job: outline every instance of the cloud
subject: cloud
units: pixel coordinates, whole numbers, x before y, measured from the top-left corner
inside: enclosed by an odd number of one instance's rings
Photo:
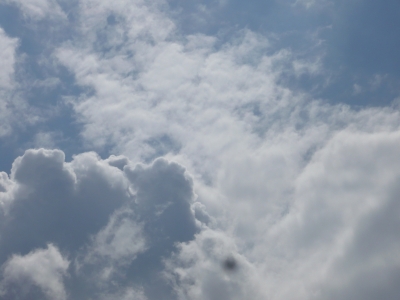
[[[60,150],[30,150],[15,161],[10,179],[5,173],[2,192],[13,195],[1,229],[2,241],[8,247],[2,247],[3,277],[2,285],[3,295],[10,295],[16,286],[27,280],[48,294],[64,290],[60,295],[81,299],[91,296],[107,299],[115,297],[136,297],[140,299],[157,299],[162,295],[168,299],[263,299],[267,298],[278,299],[373,299],[377,295],[385,295],[394,300],[398,292],[396,275],[400,266],[397,255],[399,244],[396,234],[399,226],[397,198],[398,194],[400,131],[366,133],[358,130],[346,129],[334,134],[327,143],[320,147],[304,166],[285,180],[289,186],[276,184],[268,185],[268,174],[263,174],[253,165],[249,171],[241,164],[242,184],[237,180],[235,192],[232,186],[219,186],[219,192],[231,197],[213,205],[216,189],[212,188],[206,200],[206,186],[197,186],[199,200],[207,205],[194,201],[193,182],[180,165],[159,159],[150,165],[133,164],[125,157],[113,157],[103,160],[91,152],[76,156],[70,163],[66,163]],[[26,261],[35,266],[42,264],[45,256],[51,271],[64,269],[49,287],[34,277],[35,272],[21,266]],[[247,177],[252,173],[259,175],[266,184],[259,192],[245,189],[254,181],[255,177],[243,182],[243,176]],[[94,225],[85,207],[90,199],[97,199],[89,204],[92,210],[105,215]],[[235,271],[227,272],[222,265],[227,258],[233,258],[238,266]],[[76,229],[63,221],[63,215],[80,225]],[[205,210],[205,206],[215,212],[211,218]],[[196,222],[194,211],[204,213]],[[28,201],[34,202],[39,209],[32,209]],[[61,198],[57,191],[70,196]],[[85,222],[79,220],[81,212],[85,218]],[[283,175],[274,172],[270,178]],[[220,177],[219,185],[228,179]],[[370,293],[365,291],[365,286],[371,287]],[[25,293],[40,293],[33,289]],[[23,213],[27,206],[30,214]],[[108,202],[118,203],[107,207]],[[287,160],[286,167],[293,168]],[[78,199],[78,209],[73,208]],[[239,168],[236,161],[232,167]]]
[[[195,222],[194,214],[191,206],[194,202],[192,181],[180,165],[160,159],[148,166],[133,164],[124,157],[111,157],[104,161],[94,153],[85,153],[75,156],[71,162],[65,162],[65,154],[59,150],[27,150],[24,155],[15,159],[10,177],[2,172],[1,193],[4,209],[0,231],[2,246],[0,253],[0,258],[4,271],[4,296],[13,292],[13,287],[24,283],[15,279],[23,275],[42,289],[52,299],[56,293],[61,300],[67,297],[81,297],[86,298],[95,295],[119,294],[133,282],[136,287],[135,292],[127,289],[126,295],[167,295],[173,293],[160,274],[163,269],[163,259],[176,252],[176,243],[191,241],[199,230],[200,221]],[[57,269],[61,260],[62,274],[66,276],[66,286],[71,288],[63,292],[60,276],[49,282],[49,286],[44,285],[46,281],[44,276],[36,277],[33,267],[45,264],[53,269],[44,270],[46,276]],[[81,291],[74,286],[79,282],[94,286]],[[68,265],[62,257],[58,249],[68,255]],[[157,282],[160,287],[156,289],[152,286]],[[48,250],[37,250],[47,246]],[[116,286],[115,281],[123,280]],[[123,278],[130,279],[124,283]],[[29,267],[22,267],[29,263]]]
[[[303,215],[299,218],[297,239],[307,247],[316,246],[327,253],[327,267],[320,294],[328,299],[372,299],[383,295],[389,299],[394,299],[398,293],[397,283],[398,279],[399,261],[394,255],[399,246],[398,239],[393,236],[392,230],[400,225],[394,215],[400,210],[397,203],[399,172],[392,166],[400,164],[396,155],[400,144],[400,136],[398,131],[393,133],[380,133],[369,135],[353,133],[342,133],[335,137],[317,157],[316,162],[312,163],[299,180],[299,193],[307,199],[301,209]],[[307,236],[303,236],[300,232],[307,232]]]
[[[135,160],[149,161],[161,155],[168,155],[188,167],[192,173],[200,173],[204,178],[216,176],[215,168],[224,158],[237,156],[240,151],[264,147],[271,139],[291,133],[306,138],[321,135],[313,142],[309,141],[310,148],[320,143],[325,143],[331,131],[354,124],[367,122],[374,110],[367,109],[358,114],[345,105],[327,105],[321,101],[315,101],[307,94],[291,90],[281,84],[288,73],[300,77],[306,73],[311,76],[322,72],[318,62],[298,59],[294,53],[286,49],[273,51],[267,38],[249,30],[242,30],[225,43],[212,36],[194,34],[189,36],[181,35],[165,12],[158,6],[147,6],[140,2],[126,10],[120,8],[126,4],[122,0],[110,8],[100,0],[95,10],[93,2],[83,2],[80,18],[82,22],[81,31],[85,36],[84,40],[78,38],[61,46],[56,53],[59,61],[75,74],[78,84],[93,90],[93,94],[81,96],[72,101],[76,113],[84,125],[82,135],[96,149],[110,149],[114,152],[124,154]],[[163,28],[163,33],[156,35],[153,28]],[[136,17],[139,12],[147,17]],[[106,21],[111,17],[115,22]]]
[[[40,113],[32,106],[30,105],[26,98],[22,96],[22,85],[20,80],[21,74],[21,65],[24,59],[20,52],[21,42],[20,38],[11,37],[0,26],[0,112],[1,121],[0,126],[0,139],[15,138],[15,134],[20,129],[38,122]]]
[[[291,190],[283,191],[291,201],[282,204],[281,211],[271,206],[272,197],[264,193],[263,203],[248,192],[240,196],[248,196],[243,200],[231,198],[226,202],[225,215],[219,216],[221,230],[204,229],[195,240],[181,246],[181,250],[167,265],[172,282],[176,285],[179,299],[246,299],[250,297],[254,299],[338,299],[374,299],[383,295],[394,300],[398,292],[398,279],[399,261],[396,254],[399,248],[399,239],[392,234],[399,228],[397,215],[399,208],[397,204],[399,175],[398,168],[399,162],[396,154],[400,145],[399,131],[390,133],[384,132],[369,134],[345,130],[336,135],[316,153],[308,164],[296,177]],[[225,258],[234,256],[239,266],[235,273],[226,273],[221,266]],[[263,177],[264,182],[268,185],[267,178]]]
[[[223,232],[216,230],[205,229],[197,236],[195,240],[185,244],[181,244],[180,252],[167,261],[166,268],[168,271],[168,276],[175,288],[177,293],[177,299],[265,299],[268,295],[267,291],[263,291],[263,279],[258,272],[255,266],[250,263],[247,258],[239,254],[236,243],[232,237]],[[235,270],[226,270],[223,264],[228,259],[234,260],[237,265]]]
[[[2,47],[1,52],[0,62],[1,66],[0,77],[0,89],[6,89],[11,87],[13,83],[14,68],[15,60],[15,52],[18,45],[18,39],[8,37],[2,28],[0,28],[0,39]]]
[[[29,18],[35,21],[41,20],[47,17],[56,18],[62,18],[60,19],[66,18],[66,16],[62,9],[56,0],[30,0],[26,1],[16,0],[2,0],[1,2],[8,4],[13,4],[18,6],[21,10],[25,17]]]
[[[58,132],[39,132],[35,135],[34,140],[34,144],[35,148],[56,148],[56,140],[61,138],[62,134]]]
[[[15,160],[10,174],[0,173],[0,201],[2,207],[0,260],[3,267],[3,293],[8,296],[22,281],[6,278],[22,277],[40,289],[29,293],[51,291],[30,272],[14,271],[17,260],[41,262],[54,251],[51,270],[63,270],[56,281],[61,294],[68,299],[274,299],[394,299],[398,293],[398,197],[400,131],[399,110],[394,107],[354,107],[341,103],[335,104],[313,97],[311,93],[288,87],[286,79],[325,76],[323,54],[313,61],[299,56],[295,49],[275,49],[273,39],[248,29],[236,30],[230,38],[194,33],[188,35],[174,22],[166,2],[80,0],[73,15],[76,21],[72,38],[53,47],[58,63],[67,68],[84,92],[67,97],[80,123],[85,147],[97,150],[104,159],[94,152],[80,153],[67,162],[62,150],[30,149]],[[52,142],[50,133],[36,134],[37,145]],[[229,259],[235,260],[237,268],[229,273],[223,265]],[[298,5],[319,8],[317,1],[296,1]],[[60,261],[68,263],[64,269],[57,267]]]
[[[130,197],[126,194],[127,184],[119,170],[109,166],[104,162],[99,162],[96,155],[88,153],[78,156],[70,165],[64,162],[64,152],[57,150],[52,151],[40,149],[27,151],[22,157],[17,158],[13,165],[10,178],[15,185],[14,189],[8,192],[13,199],[9,203],[8,216],[5,220],[2,230],[2,240],[8,241],[2,249],[0,256],[6,258],[9,253],[30,251],[32,249],[42,247],[50,241],[65,250],[76,251],[87,239],[90,235],[95,233],[106,225],[110,214]]]
[[[18,40],[14,38],[10,38],[4,31],[1,27],[0,29],[0,42],[1,46],[0,57],[0,116],[2,120],[0,127],[0,137],[3,137],[11,132],[11,126],[10,122],[13,117],[12,107],[13,105],[10,98],[9,92],[12,91],[15,84],[14,79],[16,55],[16,51],[18,44]]]
[[[24,256],[14,255],[4,264],[3,269],[2,293],[4,297],[23,299],[29,299],[33,296],[28,285],[34,285],[40,288],[40,289],[47,299],[63,300],[68,298],[63,283],[63,277],[67,274],[67,270],[70,262],[62,256],[57,248],[53,245],[49,244],[46,249],[38,249],[31,252]],[[17,289],[10,290],[9,285],[15,284]],[[3,292],[5,288],[7,292]]]
[[[375,159],[397,151],[398,111],[390,108],[364,108],[356,110],[344,104],[332,105],[313,99],[309,94],[293,91],[282,84],[285,75],[319,74],[321,68],[317,63],[299,59],[289,50],[272,51],[267,37],[245,29],[225,44],[215,37],[196,34],[189,36],[181,35],[172,25],[156,37],[151,30],[169,21],[168,15],[152,7],[145,10],[151,23],[135,22],[132,11],[91,9],[87,6],[81,17],[84,24],[90,15],[90,25],[82,25],[82,30],[92,27],[89,41],[77,40],[58,49],[57,56],[76,76],[78,83],[92,88],[95,92],[87,97],[76,99],[73,106],[85,125],[83,135],[99,149],[108,147],[135,160],[150,160],[159,155],[165,155],[187,166],[193,176],[199,200],[213,218],[209,226],[196,235],[194,240],[180,245],[180,252],[169,261],[167,276],[174,285],[178,299],[254,298],[259,299],[319,299],[356,296],[362,298],[363,292],[356,287],[363,285],[361,265],[354,265],[354,277],[349,278],[356,286],[347,285],[339,279],[352,272],[340,268],[343,258],[359,251],[350,249],[357,243],[358,230],[369,216],[368,211],[378,211],[395,184],[388,186],[391,178],[397,178],[397,160],[390,155],[387,161]],[[238,274],[226,275],[220,267],[225,255],[233,255],[245,266]],[[208,234],[215,235],[218,242],[232,240],[230,252],[221,245],[214,255],[202,238]],[[379,269],[384,279],[391,276],[391,262]],[[107,32],[101,44],[109,48],[98,48],[99,41],[94,32]],[[395,284],[374,289],[396,291]],[[117,21],[111,27],[107,19],[111,14]],[[384,255],[382,250],[377,250],[376,257]],[[154,195],[165,188],[151,190]],[[371,270],[378,270],[371,260]],[[127,40],[115,37],[130,36]],[[373,233],[370,227],[366,236]],[[149,215],[144,209],[140,214]],[[139,3],[140,11],[145,11]]]
[[[139,223],[134,221],[135,217],[133,211],[119,211],[114,214],[111,217],[108,224],[94,236],[93,245],[93,254],[88,254],[96,256],[106,257],[110,260],[122,260],[127,259],[131,261],[136,258],[137,254],[146,250],[146,242],[143,233],[143,229]],[[93,260],[90,255],[87,260]]]

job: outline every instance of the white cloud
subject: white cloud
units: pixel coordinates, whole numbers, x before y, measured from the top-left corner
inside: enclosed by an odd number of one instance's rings
[[[105,300],[116,296],[137,299],[158,299],[157,290],[169,299],[266,299],[374,299],[373,295],[386,295],[392,300],[398,293],[396,279],[391,280],[400,266],[397,254],[400,244],[396,235],[399,228],[397,198],[398,192],[400,131],[368,133],[347,129],[334,134],[302,167],[289,159],[294,153],[266,152],[255,157],[232,161],[232,169],[218,180],[219,188],[213,187],[205,200],[205,186],[198,186],[199,199],[214,211],[213,220],[208,227],[203,223],[201,231],[196,231],[190,206],[193,197],[191,183],[182,167],[159,159],[151,166],[133,165],[124,157],[112,157],[103,161],[92,153],[79,155],[70,163],[65,163],[62,151],[31,150],[15,161],[11,177],[4,180],[20,187],[9,189],[14,195],[14,205],[21,201],[33,201],[55,218],[47,219],[30,208],[29,213],[34,222],[29,224],[29,235],[42,242],[55,242],[68,253],[75,272],[65,277],[77,276],[82,283],[93,288],[84,295],[102,295]],[[101,201],[125,200],[107,211],[101,227],[91,230],[90,213],[85,212],[85,199],[96,198],[88,207],[101,214]],[[9,241],[6,254],[22,249],[15,237],[20,237],[26,244],[30,240],[20,232],[26,227],[13,223],[13,238],[7,234],[7,226],[2,228],[2,240]],[[67,223],[59,227],[60,207],[66,215],[80,225],[80,231],[91,233],[81,240],[75,233],[67,243],[59,234],[70,235]],[[17,262],[43,250],[37,251],[25,256],[16,255],[3,266],[7,278],[16,278],[10,270]],[[235,271],[224,270],[223,262],[232,256],[238,265]],[[16,221],[28,223],[16,209],[24,210],[15,206],[9,213]],[[75,191],[70,197],[55,201],[58,196],[51,186],[67,195],[65,188]],[[87,221],[79,222],[79,211],[71,209],[77,199]],[[47,208],[42,204],[47,195],[55,203]],[[130,290],[123,282],[126,275],[135,286]],[[217,204],[212,203],[216,190],[223,195]],[[69,281],[67,295],[78,295]],[[46,224],[54,233],[44,231],[38,224]],[[277,172],[285,168],[293,170],[288,174]],[[177,241],[180,245],[171,257],[174,245]],[[196,204],[197,209],[204,211],[204,205]],[[51,174],[53,179],[46,179],[45,173]],[[29,200],[21,190],[29,192]],[[239,169],[242,176],[235,178]],[[15,282],[5,278],[2,282]],[[103,186],[102,193],[95,191]],[[284,149],[282,140],[279,149]],[[32,247],[37,247],[31,238]],[[270,164],[275,161],[277,168]],[[12,250],[11,244],[18,246]]]
[[[228,155],[228,161],[240,152],[266,147],[270,140],[285,133],[310,139],[309,133],[318,137],[302,150],[325,142],[331,131],[359,122],[367,122],[373,110],[357,114],[344,105],[332,106],[309,100],[307,95],[296,93],[278,84],[288,65],[290,70],[295,69],[295,75],[320,72],[317,62],[297,61],[290,52],[284,50],[269,55],[269,41],[264,37],[247,30],[243,31],[233,40],[220,46],[216,38],[202,35],[180,36],[167,16],[152,6],[146,8],[141,2],[123,10],[124,1],[117,1],[112,9],[102,2],[82,1],[82,32],[86,35],[84,40],[78,39],[58,49],[57,56],[76,76],[79,84],[93,88],[94,93],[87,97],[80,97],[73,101],[75,110],[85,126],[83,133],[85,139],[100,149],[105,146],[112,147],[115,152],[124,154],[135,160],[150,159],[166,154],[183,163],[193,172],[212,177],[216,174],[215,167]],[[152,29],[165,27],[165,34],[156,36]],[[136,16],[136,10],[147,15],[146,22]],[[111,16],[119,21],[110,25],[106,20]],[[101,32],[101,44],[98,36]],[[117,42],[114,37],[121,37]]]
[[[14,78],[15,67],[16,57],[16,49],[18,45],[18,40],[14,38],[10,38],[6,34],[2,28],[0,28],[0,118],[3,120],[0,124],[0,137],[7,135],[11,132],[11,119],[13,119],[13,111],[12,107],[16,104],[11,102],[10,91],[12,91],[15,85]]]
[[[28,102],[21,94],[21,82],[18,81],[18,76],[17,67],[23,59],[23,56],[18,53],[18,48],[21,41],[17,38],[13,38],[7,35],[5,31],[0,26],[0,120],[0,138],[5,138],[9,137],[19,129],[20,129],[37,122],[39,114],[37,110],[29,106]]]
[[[146,242],[143,233],[143,229],[141,225],[133,221],[136,219],[133,211],[121,210],[123,211],[118,211],[111,216],[108,225],[96,234],[93,240],[93,253],[90,253],[86,260],[96,262],[96,256],[100,256],[103,261],[105,256],[107,260],[116,261],[114,260],[122,261],[122,263],[129,263],[137,257],[137,254],[146,250]]]
[[[34,144],[35,148],[56,148],[56,139],[59,139],[61,134],[58,132],[39,132],[35,135],[34,140]]]
[[[1,46],[0,57],[0,89],[10,89],[13,84],[14,66],[16,58],[15,57],[15,52],[18,45],[18,41],[16,38],[12,38],[8,37],[2,28],[0,28],[0,42]]]
[[[136,22],[130,10],[106,10],[100,0],[100,10],[92,8],[82,12],[83,33],[92,28],[89,40],[77,40],[58,49],[57,56],[77,77],[78,83],[92,88],[95,93],[75,100],[74,107],[85,125],[84,137],[100,149],[106,145],[136,161],[147,160],[163,154],[187,166],[194,177],[195,192],[213,220],[190,244],[181,244],[181,251],[170,263],[178,298],[213,299],[227,297],[268,299],[329,299],[337,296],[363,298],[361,267],[350,252],[358,253],[357,241],[363,223],[383,208],[395,190],[399,162],[392,155],[398,151],[399,112],[390,108],[366,108],[356,111],[343,104],[332,105],[311,99],[308,95],[292,91],[280,84],[283,75],[290,71],[295,76],[306,72],[314,75],[322,72],[317,62],[298,61],[286,50],[270,53],[269,41],[261,35],[245,30],[223,45],[216,38],[202,35],[181,36],[173,26],[167,27],[164,34],[154,37],[151,30],[170,19],[155,8],[144,10],[141,3],[138,8],[146,13],[151,23]],[[204,235],[217,233],[220,243],[229,238],[234,246],[232,251],[247,268],[235,278],[225,277],[216,261],[224,256],[221,251],[219,256],[204,250]],[[397,262],[393,260],[376,265],[386,252],[379,248],[366,263],[368,270],[379,270],[384,279],[390,277]],[[94,38],[96,32],[107,32],[101,45],[107,45],[108,49],[98,47],[99,41]],[[395,294],[397,285],[382,285],[373,288],[382,291],[389,289]],[[351,271],[341,266],[347,258],[356,264]],[[106,19],[112,14],[118,22],[110,26]],[[391,254],[397,250],[397,241],[389,246]],[[346,285],[344,272],[355,286]],[[372,228],[367,227],[365,236],[373,235]],[[162,212],[167,206],[155,206]],[[87,15],[94,16],[86,23]]]
[[[47,17],[64,19],[66,16],[62,9],[56,0],[1,0],[1,2],[8,4],[15,4],[20,8],[23,13],[25,17],[29,18],[35,21],[41,20]]]
[[[397,216],[400,208],[397,200],[399,192],[398,186],[400,161],[397,156],[400,145],[400,131],[369,134],[347,130],[337,134],[315,154],[307,166],[301,170],[292,182],[292,189],[284,190],[286,202],[281,199],[275,205],[282,204],[280,210],[273,206],[276,196],[265,191],[263,199],[257,200],[257,188],[263,183],[255,182],[253,192],[236,187],[243,192],[235,199],[233,195],[225,202],[225,215],[219,217],[223,230],[205,230],[192,242],[183,245],[179,254],[168,263],[169,270],[173,270],[172,277],[179,295],[178,299],[215,299],[220,298],[237,299],[298,299],[375,299],[380,294],[394,300],[398,292],[398,280],[399,260],[397,255],[400,245],[400,241],[394,234],[400,227]],[[220,265],[229,254],[235,256],[239,267],[237,272],[225,274]],[[260,178],[267,187],[269,178],[265,175]],[[242,180],[252,172],[244,172],[242,166]],[[270,166],[265,170],[274,170]],[[282,190],[278,184],[277,189]]]
[[[2,214],[7,214],[9,206],[12,202],[13,198],[12,193],[12,191],[15,186],[15,182],[14,182],[9,178],[8,174],[4,172],[0,172],[0,205],[2,210]]]
[[[362,134],[351,132],[341,132],[322,150],[316,155],[314,160],[299,178],[297,185],[297,191],[300,201],[295,207],[298,212],[292,216],[296,224],[294,233],[297,249],[312,248],[316,256],[320,256],[323,273],[320,294],[328,299],[374,299],[378,295],[386,295],[388,299],[394,299],[398,291],[398,278],[388,283],[385,278],[390,278],[400,267],[400,262],[395,254],[400,246],[398,239],[394,238],[392,230],[400,225],[393,215],[400,210],[397,204],[399,172],[396,167],[400,162],[396,154],[400,146],[400,132],[391,133]]]
[[[29,150],[14,162],[11,176],[2,172],[0,196],[8,214],[0,226],[5,247],[0,252],[1,263],[14,253],[26,253],[51,242],[71,256],[71,275],[67,293],[76,298],[179,299],[377,299],[394,299],[398,294],[399,246],[398,197],[400,130],[399,111],[391,107],[354,109],[344,104],[328,104],[281,85],[284,75],[321,74],[320,61],[297,60],[289,50],[272,52],[268,39],[247,29],[241,31],[224,44],[216,37],[199,34],[184,36],[170,18],[163,2],[81,0],[79,4],[79,37],[61,45],[55,52],[60,62],[74,74],[79,85],[89,88],[89,92],[72,99],[73,107],[84,127],[82,134],[86,142],[101,150],[108,149],[120,155],[102,159],[93,152],[80,154],[67,163],[61,150]],[[239,267],[230,273],[221,266],[227,257],[233,257]],[[307,6],[316,5],[317,1],[296,1]]]
[[[225,233],[207,229],[195,237],[197,238],[193,241],[182,245],[179,253],[167,262],[167,268],[168,272],[166,275],[174,285],[177,295],[177,299],[262,299],[269,297],[267,291],[263,291],[263,279],[258,272],[256,267],[251,264],[245,257],[237,253],[237,247],[234,240]],[[232,260],[235,265],[232,269],[227,269],[223,267],[226,260]]]
[[[49,244],[46,249],[39,249],[31,252],[24,256],[18,255],[14,255],[7,261],[3,267],[3,274],[4,278],[2,282],[2,288],[7,287],[12,284],[16,285],[16,288],[21,290],[22,295],[18,295],[18,291],[15,295],[8,295],[8,297],[21,299],[21,296],[25,299],[31,298],[31,296],[22,294],[27,290],[26,284],[33,284],[40,288],[47,299],[62,300],[67,299],[67,295],[63,283],[63,277],[67,274],[67,270],[70,262],[62,256],[57,248],[53,245]],[[29,288],[26,293],[30,293]]]

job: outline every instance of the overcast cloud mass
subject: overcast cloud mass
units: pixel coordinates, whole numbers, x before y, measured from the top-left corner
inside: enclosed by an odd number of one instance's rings
[[[396,0],[250,0],[189,1],[175,0],[0,0],[0,207],[0,299],[111,300],[266,300],[398,300],[400,296],[400,73],[400,3]]]

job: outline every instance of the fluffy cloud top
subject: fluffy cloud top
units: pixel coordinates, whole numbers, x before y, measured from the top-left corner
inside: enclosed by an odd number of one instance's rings
[[[176,243],[192,240],[200,225],[196,223],[191,207],[194,200],[192,182],[181,166],[161,159],[154,162],[151,166],[133,165],[124,157],[112,157],[107,160],[102,160],[93,153],[80,154],[67,164],[64,160],[64,153],[59,150],[48,150],[40,149],[27,151],[24,155],[15,160],[10,177],[2,172],[2,195],[3,211],[1,229],[1,251],[0,255],[3,265],[3,293],[5,297],[21,288],[21,297],[32,298],[32,291],[27,288],[22,288],[26,279],[41,290],[50,299],[65,299],[69,297],[87,299],[87,291],[78,289],[64,290],[63,279],[66,274],[67,286],[80,281],[89,282],[97,287],[90,291],[96,295],[118,292],[113,290],[116,278],[127,276],[126,289],[132,280],[138,287],[138,294],[142,288],[148,293],[161,291],[150,286],[148,281],[154,281],[162,270],[162,259],[168,257],[174,251]],[[53,244],[68,256],[62,256],[57,248]],[[172,293],[165,284],[166,292]],[[124,163],[116,167],[117,162]]]

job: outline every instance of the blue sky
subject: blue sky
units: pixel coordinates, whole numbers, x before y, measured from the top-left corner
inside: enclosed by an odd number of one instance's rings
[[[184,1],[106,0],[0,0],[0,291],[0,299],[189,299],[202,300],[225,299],[399,299],[399,213],[400,87],[399,29],[400,2],[392,0],[381,2],[366,0]],[[238,268],[229,272],[223,266],[226,259],[234,260]]]

